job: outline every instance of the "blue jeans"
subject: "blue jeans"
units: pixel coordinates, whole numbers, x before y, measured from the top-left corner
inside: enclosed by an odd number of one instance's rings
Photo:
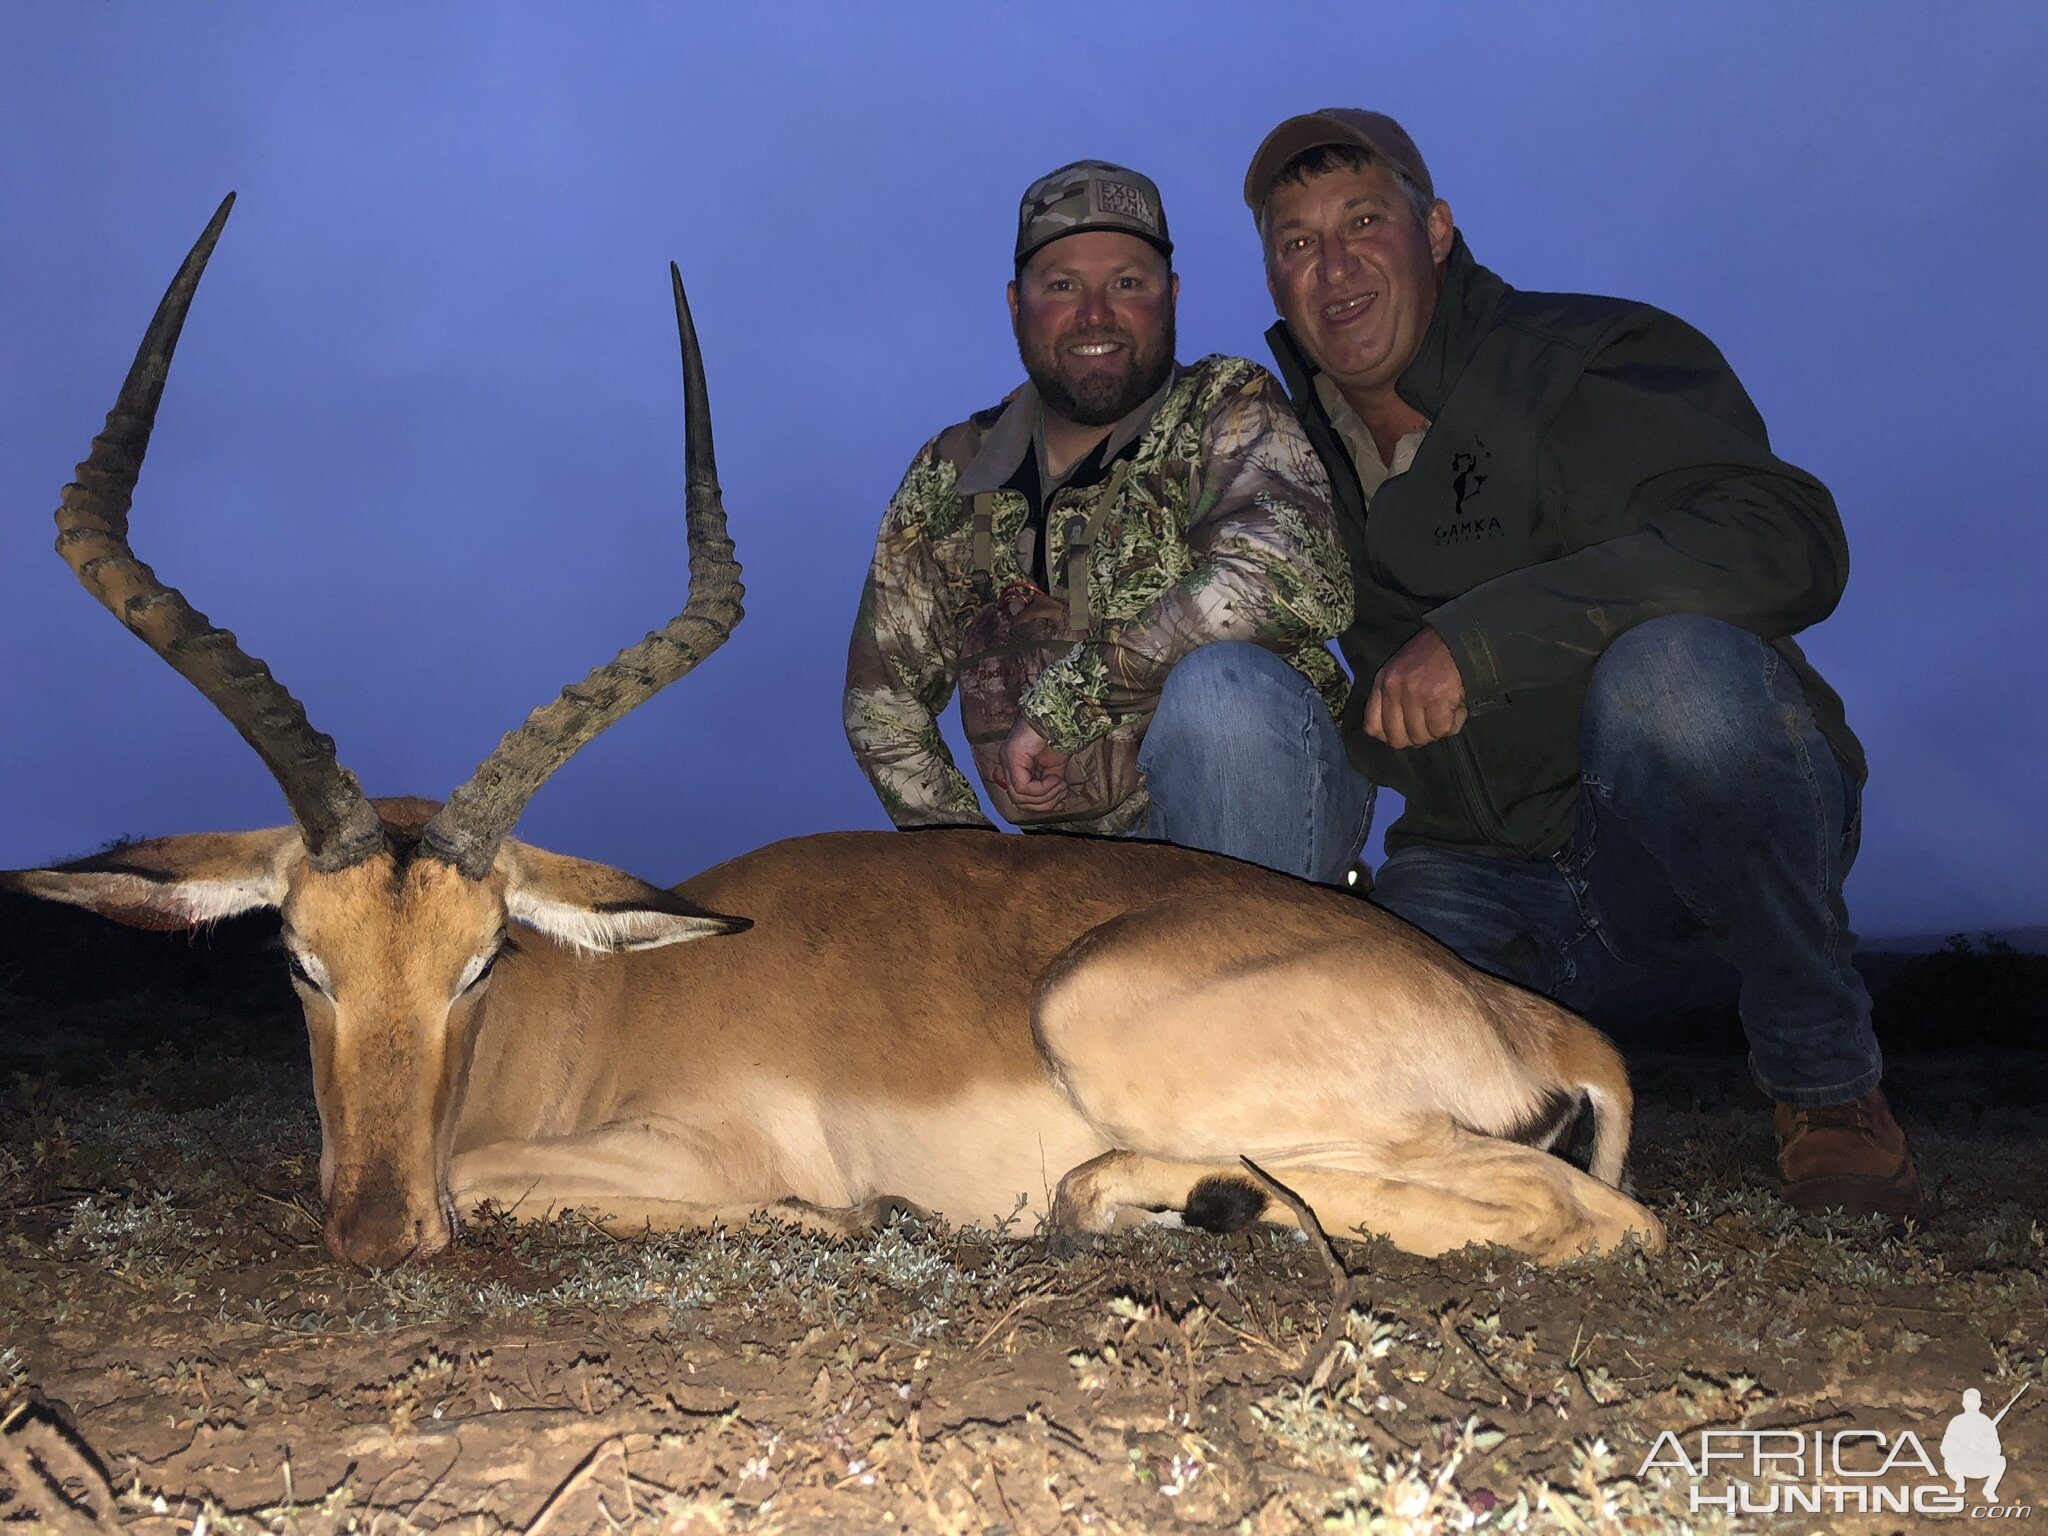
[[[1256,644],[1218,641],[1193,651],[1172,668],[1138,755],[1152,801],[1146,818],[1132,834],[1235,857],[1323,883],[1341,883],[1352,868],[1370,825],[1375,788],[1350,766],[1338,729],[1316,688],[1282,658]]]
[[[1581,722],[1582,778],[1575,830],[1563,849],[1545,860],[1498,859],[1420,846],[1402,847],[1380,869],[1372,899],[1477,965],[1583,1012],[1595,1006],[1605,985],[1717,954],[1740,974],[1739,1008],[1756,1081],[1777,1102],[1804,1107],[1843,1102],[1875,1089],[1883,1069],[1865,985],[1849,959],[1854,945],[1841,890],[1860,838],[1860,786],[1818,730],[1797,679],[1775,650],[1745,630],[1699,616],[1671,616],[1630,629],[1610,646],[1594,670]]]

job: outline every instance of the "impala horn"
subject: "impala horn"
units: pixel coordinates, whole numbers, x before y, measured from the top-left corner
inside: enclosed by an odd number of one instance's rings
[[[219,629],[135,556],[128,542],[128,514],[177,341],[197,285],[235,201],[229,193],[180,267],[149,326],[114,407],[57,510],[57,550],[91,594],[212,702],[265,762],[286,798],[314,868],[331,872],[363,861],[384,846],[382,826],[353,774],[339,764],[333,739],[313,729],[301,704],[227,630]]]
[[[679,270],[671,264],[685,391],[686,524],[690,579],[686,605],[671,621],[532,712],[451,795],[423,833],[419,853],[445,861],[470,880],[483,877],[532,796],[580,747],[655,693],[685,674],[724,643],[742,616],[743,591],[716,476],[709,408],[701,357]]]

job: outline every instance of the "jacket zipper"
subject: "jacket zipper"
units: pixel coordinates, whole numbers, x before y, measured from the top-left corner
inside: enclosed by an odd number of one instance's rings
[[[1462,733],[1450,738],[1451,756],[1462,798],[1474,824],[1492,846],[1521,852],[1520,844],[1514,839],[1488,795],[1474,752],[1468,739]]]
[[[1303,421],[1313,448],[1324,462],[1340,515],[1340,527],[1345,525],[1345,502],[1357,510],[1357,545],[1347,550],[1355,565],[1365,561],[1384,580],[1386,575],[1370,557],[1370,548],[1364,533],[1371,509],[1347,450],[1343,446],[1313,385],[1312,376],[1304,370],[1298,386],[1293,378],[1288,379],[1291,400],[1308,405]],[[1476,756],[1467,738],[1461,734],[1450,740],[1450,756],[1459,793],[1471,822],[1493,847],[1522,851],[1486,792]],[[1342,465],[1346,482],[1340,486],[1335,465]],[[1362,586],[1362,573],[1354,572],[1354,581]]]

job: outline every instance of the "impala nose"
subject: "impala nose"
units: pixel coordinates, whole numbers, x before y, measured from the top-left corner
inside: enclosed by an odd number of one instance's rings
[[[424,1202],[412,1199],[389,1170],[373,1170],[354,1180],[337,1176],[323,1233],[330,1253],[341,1263],[368,1270],[393,1268],[412,1259],[428,1257],[448,1246],[452,1234],[432,1192]]]

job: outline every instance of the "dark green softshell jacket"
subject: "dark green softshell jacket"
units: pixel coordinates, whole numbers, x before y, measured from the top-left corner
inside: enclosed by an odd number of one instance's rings
[[[1384,482],[1368,512],[1356,473],[1312,385],[1313,368],[1283,323],[1267,335],[1308,436],[1327,466],[1356,587],[1355,621],[1339,642],[1356,680],[1342,723],[1354,763],[1374,780],[1400,791],[1408,808],[1387,834],[1388,849],[1419,843],[1499,857],[1543,857],[1563,846],[1576,820],[1581,706],[1594,663],[1616,636],[1647,619],[1682,613],[1716,617],[1768,639],[1796,672],[1822,731],[1860,778],[1865,761],[1837,697],[1790,639],[1837,604],[1848,573],[1847,542],[1831,496],[1816,479],[1772,455],[1761,417],[1718,349],[1691,326],[1651,306],[1603,297],[1519,292],[1474,261],[1459,233],[1428,334],[1396,390],[1432,423],[1409,470]],[[1468,722],[1456,736],[1399,752],[1362,733],[1363,706],[1378,667],[1427,623],[1456,658],[1467,693]]]

